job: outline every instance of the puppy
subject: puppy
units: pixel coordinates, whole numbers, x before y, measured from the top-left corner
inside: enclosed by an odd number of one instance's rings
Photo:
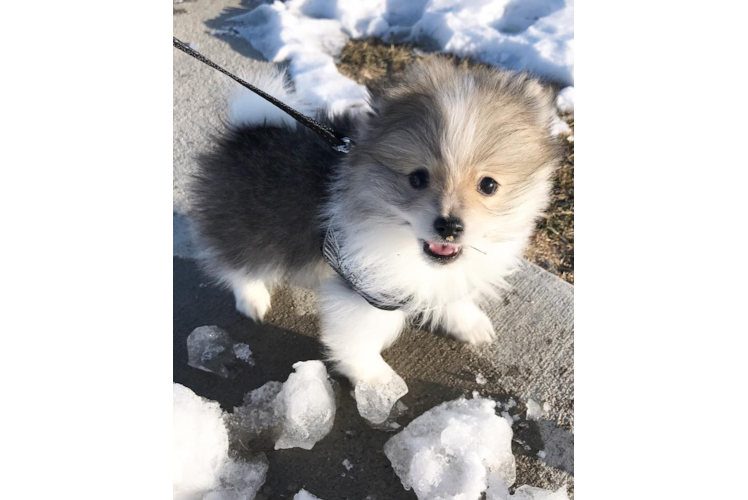
[[[191,216],[206,271],[233,291],[238,311],[260,322],[271,306],[271,289],[282,282],[318,288],[322,341],[337,369],[355,383],[384,384],[394,373],[379,353],[395,341],[408,320],[434,328],[441,327],[457,339],[475,344],[493,341],[496,332],[480,304],[505,286],[504,279],[521,257],[536,220],[548,202],[551,175],[560,158],[560,148],[549,130],[555,112],[553,92],[528,76],[478,67],[458,67],[444,58],[431,57],[413,65],[397,79],[371,91],[370,111],[334,117],[318,111],[316,118],[349,136],[356,144],[346,156],[332,150],[329,144],[282,112],[248,92],[235,101],[230,109],[231,124],[214,142],[212,150],[201,156],[191,187],[193,206]],[[299,96],[285,86],[283,73],[261,71],[249,80],[298,110],[309,113]]]

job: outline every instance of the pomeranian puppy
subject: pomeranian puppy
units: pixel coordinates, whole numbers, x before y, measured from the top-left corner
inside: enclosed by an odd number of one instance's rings
[[[193,209],[191,215],[206,272],[233,291],[238,311],[260,322],[270,307],[272,287],[287,282],[318,289],[322,339],[330,361],[353,383],[383,384],[395,374],[379,353],[393,343],[408,321],[444,330],[459,340],[477,344],[494,340],[494,327],[479,305],[506,285],[504,279],[520,259],[536,220],[548,203],[551,175],[560,158],[560,147],[549,130],[555,114],[554,92],[525,74],[503,72],[483,67],[460,67],[441,57],[431,57],[414,64],[398,78],[371,91],[370,110],[335,116],[319,110],[316,118],[351,138],[356,144],[346,156],[331,149],[330,145],[278,109],[246,90],[229,106],[230,124],[201,158],[191,186]],[[299,96],[290,90],[281,71],[261,70],[247,80],[303,113],[311,114]]]

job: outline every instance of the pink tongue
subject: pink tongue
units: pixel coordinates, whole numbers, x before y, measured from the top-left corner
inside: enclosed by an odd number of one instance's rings
[[[439,255],[445,256],[449,256],[455,254],[457,250],[457,247],[453,245],[440,244],[436,243],[429,243],[429,248],[432,253]]]

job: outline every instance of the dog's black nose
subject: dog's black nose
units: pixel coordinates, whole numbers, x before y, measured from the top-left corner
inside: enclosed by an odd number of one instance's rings
[[[439,235],[445,238],[451,237],[456,238],[465,230],[461,219],[449,216],[451,217],[440,217],[435,220],[434,226]]]

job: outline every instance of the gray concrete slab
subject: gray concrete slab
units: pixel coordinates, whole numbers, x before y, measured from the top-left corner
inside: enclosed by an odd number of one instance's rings
[[[501,402],[514,397],[519,406],[509,412],[522,417],[515,425],[514,453],[518,458],[518,483],[550,488],[566,484],[573,488],[573,287],[528,262],[510,280],[514,287],[507,300],[490,308],[499,332],[499,339],[491,346],[475,347],[416,329],[409,329],[383,356],[406,381],[410,391],[402,400],[410,409],[397,422],[403,425],[437,404],[476,392]],[[211,286],[192,260],[174,257],[174,382],[186,385],[200,395],[219,402],[228,411],[241,404],[244,394],[271,380],[285,381],[296,361],[321,358],[314,293],[289,286],[273,293],[273,307],[262,326],[236,312],[230,292]],[[252,450],[265,452],[271,464],[264,491],[268,498],[289,498],[302,486],[325,500],[362,499],[371,494],[378,499],[410,499],[416,497],[403,489],[382,451],[390,433],[369,428],[358,415],[348,382],[338,377],[338,411],[333,431],[311,450]],[[236,341],[249,343],[256,358],[256,366],[243,368],[232,381],[187,366],[186,337],[196,326],[217,325],[227,330]],[[524,414],[527,397],[550,403],[549,416],[539,421],[527,421]],[[349,473],[341,464],[347,458],[355,465]],[[489,380],[484,386],[475,381],[478,372]],[[542,449],[547,455],[541,460],[536,454]]]
[[[206,147],[211,133],[220,127],[220,118],[225,108],[226,90],[230,81],[227,77],[189,56],[175,49],[173,53],[173,136],[174,208],[176,213],[185,213],[189,204],[184,187],[185,180],[194,167],[193,156]],[[251,3],[246,0],[187,0],[174,6],[173,25],[173,35],[188,44],[219,65],[239,75],[248,72],[253,64],[269,64],[261,61],[262,57],[247,41],[242,38],[223,33],[221,29],[229,18],[247,11]]]

